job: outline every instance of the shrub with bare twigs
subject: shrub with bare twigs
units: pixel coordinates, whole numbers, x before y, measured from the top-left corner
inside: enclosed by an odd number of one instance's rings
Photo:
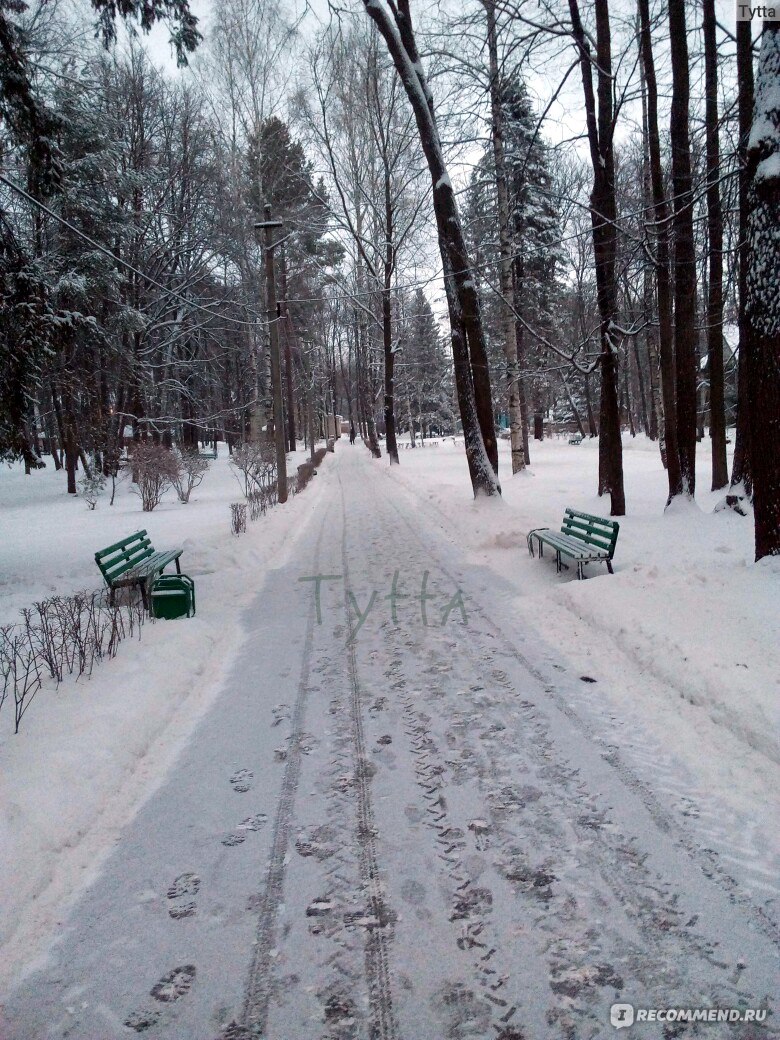
[[[178,451],[177,456],[179,467],[178,477],[173,482],[180,502],[184,505],[188,503],[193,490],[200,485],[209,466],[208,461],[195,448],[186,448]]]
[[[230,464],[246,498],[252,493],[257,492],[262,492],[271,485],[276,485],[276,461],[275,446],[267,442],[257,444],[245,443],[234,449],[230,459]]]
[[[131,469],[136,478],[136,482],[130,489],[141,497],[143,511],[152,511],[160,502],[163,496],[178,481],[180,472],[178,456],[172,450],[151,441],[143,441],[134,445],[126,466]]]
[[[231,509],[231,530],[233,534],[237,536],[246,532],[247,526],[247,503],[232,503],[230,507]]]
[[[131,601],[124,607],[110,605],[102,591],[97,593],[81,593],[68,597],[55,596],[22,610],[22,624],[0,626],[0,709],[9,697],[14,703],[14,730],[18,733],[22,719],[36,695],[48,678],[58,685],[66,675],[91,676],[95,664],[105,658],[113,658],[122,639],[138,634],[147,616],[141,603]]]

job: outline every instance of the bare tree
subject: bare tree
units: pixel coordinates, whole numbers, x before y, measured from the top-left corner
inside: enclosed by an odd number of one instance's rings
[[[364,6],[386,43],[413,110],[433,185],[433,199],[447,295],[457,393],[469,469],[475,495],[500,493],[497,446],[493,424],[492,403],[486,346],[481,317],[480,302],[464,238],[455,196],[445,160],[437,125],[432,94],[424,72],[414,33],[408,0],[400,0],[389,7],[379,0],[364,0]]]
[[[608,0],[596,0],[596,54],[594,60],[589,39],[582,22],[577,0],[569,0],[574,39],[578,49],[583,85],[588,138],[593,172],[593,186],[590,209],[593,234],[600,326],[601,407],[599,492],[609,491],[611,498],[611,515],[625,515],[625,510],[620,423],[618,399],[618,357],[615,329],[617,313],[616,244],[617,240],[614,156],[613,142],[615,121]],[[597,92],[593,91],[593,65],[597,72]]]
[[[413,115],[403,103],[403,90],[392,63],[380,57],[377,34],[369,24],[344,35],[329,28],[311,58],[316,110],[302,102],[307,124],[329,169],[330,179],[334,186],[333,216],[352,252],[356,287],[376,288],[377,298],[356,296],[354,304],[362,318],[366,332],[381,331],[382,344],[384,417],[387,451],[391,463],[397,463],[395,377],[397,338],[393,333],[393,284],[402,268],[414,259],[413,247],[419,248],[420,230],[428,206],[422,183],[421,157]]]

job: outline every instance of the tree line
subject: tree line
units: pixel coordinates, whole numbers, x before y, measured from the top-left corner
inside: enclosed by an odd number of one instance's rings
[[[311,30],[279,1],[235,0],[217,6],[203,41],[185,0],[121,5],[122,17],[145,30],[165,19],[179,62],[194,58],[186,76],[161,73],[138,43],[106,50],[116,36],[115,5],[97,1],[99,40],[83,47],[83,22],[55,3],[0,2],[0,186],[0,452],[34,470],[49,453],[75,493],[76,469],[115,472],[124,442],[151,439],[167,445],[223,440],[232,447],[273,426],[268,321],[281,331],[285,435],[289,447],[325,435],[340,415],[398,464],[398,436],[462,431],[474,493],[499,494],[497,426],[508,429],[513,474],[525,469],[550,417],[599,438],[599,493],[610,496],[612,515],[625,513],[621,435],[642,431],[657,441],[668,479],[668,501],[694,496],[697,444],[709,432],[713,484],[737,510],[754,500],[757,556],[780,551],[778,348],[778,140],[776,23],[738,22],[734,37],[717,23],[713,0],[592,4],[474,0],[452,17],[440,13],[415,26],[409,0],[357,4]],[[283,223],[276,258],[278,313],[266,315],[262,249],[253,231],[266,203]],[[726,464],[727,429],[735,428],[732,474]],[[575,110],[571,135],[561,132],[564,107]],[[561,72],[542,81],[534,70],[544,61]],[[434,296],[443,279],[446,320]]]

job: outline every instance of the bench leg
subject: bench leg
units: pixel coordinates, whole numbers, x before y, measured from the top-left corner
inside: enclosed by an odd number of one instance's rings
[[[149,607],[147,591],[147,587],[146,580],[142,579],[139,583],[143,605],[145,610],[149,613]]]
[[[181,575],[180,559],[178,556],[175,561],[177,573]]]
[[[578,580],[584,580],[584,569],[583,571],[584,566],[582,562],[578,562],[577,567],[578,576]]]
[[[111,607],[115,607],[115,589],[112,585],[109,588],[109,603]]]
[[[610,574],[614,574],[613,568],[612,565],[611,560],[607,559],[606,562],[607,567]]]

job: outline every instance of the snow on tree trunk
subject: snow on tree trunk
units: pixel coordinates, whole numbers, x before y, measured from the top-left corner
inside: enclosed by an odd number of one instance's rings
[[[756,559],[771,555],[780,555],[780,23],[765,21],[755,88],[754,116],[748,147],[748,156],[753,173],[748,227],[747,318],[750,325],[751,352],[749,382],[750,441],[753,478]]]
[[[729,501],[737,503],[742,494],[752,497],[752,477],[750,443],[749,394],[749,367],[751,354],[750,327],[746,312],[747,296],[747,274],[749,263],[748,228],[751,178],[747,154],[747,147],[753,112],[754,89],[752,38],[752,22],[739,20],[736,27],[736,40],[739,141],[738,153],[739,165],[739,229],[738,266],[738,389],[735,445]]]
[[[499,494],[497,445],[494,432],[487,355],[478,294],[472,274],[455,198],[443,154],[434,112],[433,99],[422,68],[413,31],[408,0],[398,0],[390,12],[380,0],[363,0],[365,9],[384,39],[413,110],[433,185],[433,198],[448,306],[457,396],[462,421],[467,458],[474,494]]]

